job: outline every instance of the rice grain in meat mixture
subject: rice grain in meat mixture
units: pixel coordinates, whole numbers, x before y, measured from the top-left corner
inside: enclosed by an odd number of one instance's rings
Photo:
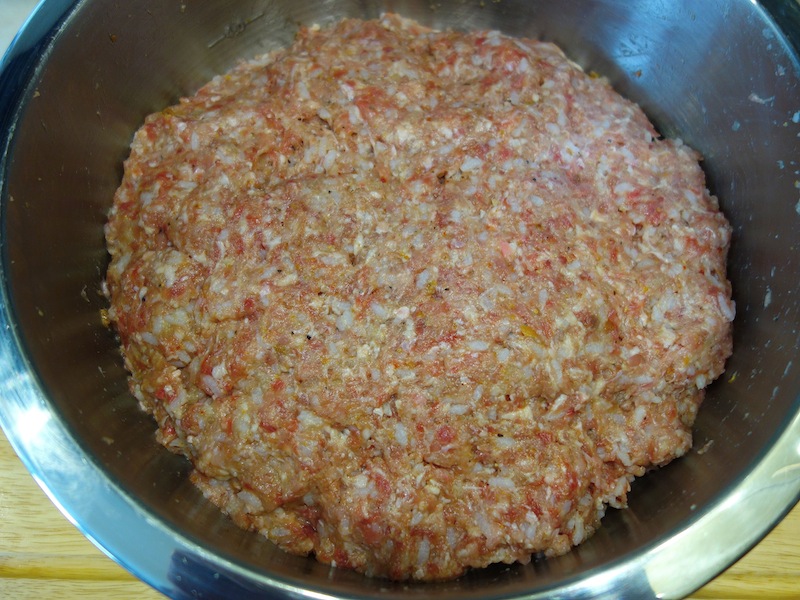
[[[120,337],[132,392],[158,422],[158,440],[193,461],[195,484],[240,526],[258,531],[288,551],[378,576],[427,580],[455,577],[468,568],[562,554],[595,532],[607,506],[624,507],[632,479],[685,453],[705,387],[720,374],[730,353],[734,309],[725,270],[730,228],[707,189],[697,154],[679,141],[662,139],[638,107],[616,95],[605,79],[588,76],[551,44],[483,32],[437,32],[389,14],[375,21],[344,20],[329,28],[302,28],[294,45],[241,64],[180,103],[148,118],[136,135],[108,223],[110,317]]]

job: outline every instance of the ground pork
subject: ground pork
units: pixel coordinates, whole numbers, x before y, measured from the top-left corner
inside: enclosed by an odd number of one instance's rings
[[[374,21],[344,20],[328,28],[302,28],[293,46],[242,63],[178,104],[149,117],[136,134],[107,225],[109,318],[118,332],[133,394],[158,422],[158,440],[193,461],[193,481],[240,526],[258,531],[287,551],[377,576],[431,580],[458,576],[468,568],[562,554],[595,532],[607,506],[624,507],[632,479],[687,452],[704,388],[721,373],[730,349],[734,309],[724,267],[731,230],[704,182],[697,154],[677,140],[663,140],[639,108],[615,93],[605,79],[586,74],[552,44],[487,32],[438,32],[391,14]]]

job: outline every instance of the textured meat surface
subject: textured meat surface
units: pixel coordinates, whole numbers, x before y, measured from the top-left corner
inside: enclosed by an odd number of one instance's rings
[[[292,47],[245,62],[171,108],[149,117],[136,135],[108,223],[110,317],[119,334],[133,393],[158,422],[158,440],[193,461],[196,485],[240,525],[258,531],[291,553],[313,553],[320,561],[392,578],[443,579],[495,562],[528,562],[533,553],[562,554],[595,532],[607,506],[623,507],[633,478],[686,452],[704,388],[721,373],[731,349],[730,323],[735,314],[725,268],[730,229],[705,185],[697,154],[678,141],[662,140],[638,107],[616,95],[605,80],[586,75],[553,45],[488,33],[434,32],[390,14],[377,21],[345,20],[327,29],[302,29]]]

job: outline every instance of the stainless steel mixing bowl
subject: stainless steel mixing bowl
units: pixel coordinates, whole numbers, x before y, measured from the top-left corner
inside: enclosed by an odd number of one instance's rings
[[[410,598],[678,597],[702,585],[753,546],[794,504],[800,490],[800,360],[798,342],[800,285],[800,94],[797,57],[790,38],[797,30],[798,5],[792,1],[759,4],[754,0],[640,0],[482,0],[328,0],[324,2],[297,0],[145,0],[136,2],[45,0],[3,60],[0,78],[0,207],[2,211],[0,314],[0,422],[19,455],[56,504],[92,539],[133,573],[172,597]],[[113,336],[100,322],[104,300],[98,292],[106,263],[102,229],[131,136],[147,113],[164,107],[244,57],[290,42],[298,23],[327,22],[344,15],[374,17],[389,9],[437,27],[490,28],[557,41],[581,66],[607,75],[619,90],[642,105],[665,135],[679,136],[704,154],[709,185],[734,226],[729,272],[738,308],[733,355],[723,378],[713,385],[697,420],[695,449],[686,457],[635,482],[627,511],[611,511],[598,534],[569,555],[524,566],[497,566],[442,584],[403,584],[371,579],[285,554],[258,536],[238,530],[187,481],[188,463],[161,448],[154,440],[154,424],[130,397]]]

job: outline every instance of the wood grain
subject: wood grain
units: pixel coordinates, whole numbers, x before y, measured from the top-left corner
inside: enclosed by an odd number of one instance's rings
[[[67,598],[115,600],[120,599],[163,600],[164,596],[138,580],[106,556],[84,537],[56,508],[36,484],[14,453],[4,436],[0,435],[0,561],[0,598],[12,598],[16,600],[45,600]],[[800,507],[796,507],[789,515],[766,539],[726,572],[691,596],[691,600],[800,599]]]
[[[58,598],[161,600],[165,597],[137,579],[109,558],[84,537],[57,509],[38,486],[14,453],[5,437],[0,434],[0,555],[0,597],[18,600],[46,600]]]
[[[739,561],[721,575],[691,596],[690,600],[713,599],[738,600],[763,599],[800,600],[800,505],[798,505],[764,540]]]

